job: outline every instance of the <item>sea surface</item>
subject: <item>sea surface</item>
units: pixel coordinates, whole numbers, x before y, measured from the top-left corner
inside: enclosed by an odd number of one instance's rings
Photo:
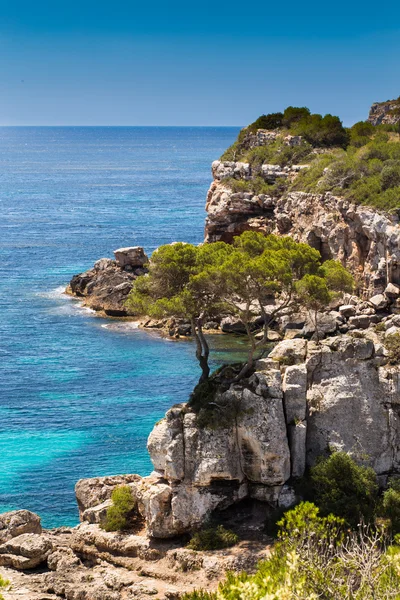
[[[239,128],[41,127],[0,127],[0,511],[27,508],[41,515],[44,527],[74,525],[79,521],[73,488],[79,478],[121,473],[149,474],[152,469],[146,449],[146,439],[154,424],[172,404],[186,400],[199,375],[192,343],[167,340],[134,328],[134,324],[99,317],[62,293],[71,276],[87,269],[100,257],[112,257],[112,251],[120,246],[142,245],[150,254],[157,246],[177,240],[198,243],[203,240],[205,195],[211,180],[210,165],[236,137]],[[235,354],[228,336],[212,337],[214,367]]]

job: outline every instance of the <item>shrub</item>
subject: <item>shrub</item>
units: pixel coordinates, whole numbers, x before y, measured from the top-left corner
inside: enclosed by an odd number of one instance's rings
[[[282,126],[283,113],[278,112],[276,113],[268,113],[270,114],[260,116],[256,121],[249,125],[248,130],[253,132],[259,129],[263,129],[272,130],[276,129]]]
[[[390,364],[398,364],[400,361],[400,333],[389,334],[385,339],[384,344],[388,352],[388,357]]]
[[[385,190],[396,187],[400,186],[400,161],[390,161],[390,165],[384,166],[381,172],[381,181],[382,189]]]
[[[180,595],[181,600],[218,600],[218,597],[216,593],[199,590],[195,590],[193,591],[188,593],[184,593],[181,597]]]
[[[262,177],[257,177],[250,180],[236,179],[232,178],[228,178],[224,180],[224,184],[231,189],[234,193],[243,192],[250,192],[254,194],[263,194],[270,195],[276,190],[275,186],[267,183],[265,181]]]
[[[132,495],[132,491],[130,487],[126,485],[122,485],[115,488],[112,493],[111,498],[113,504],[107,509],[106,517],[101,526],[107,531],[120,531],[127,528],[128,524],[129,518],[136,505]]]
[[[326,519],[319,516],[317,507],[305,502],[286,514],[282,530],[269,558],[259,564],[256,573],[252,575],[228,573],[225,581],[220,584],[217,594],[205,592],[195,592],[184,596],[185,600],[254,600],[315,600],[319,598],[327,600],[385,600],[398,597],[400,582],[400,547],[396,545],[388,546],[388,541],[379,530],[374,531],[364,525],[355,532],[350,532],[343,529],[342,522],[331,515]]]
[[[0,573],[0,588],[2,589],[7,587],[10,585],[10,581],[3,578],[3,577]],[[0,592],[0,600],[5,600],[3,595]]]
[[[310,110],[306,107],[296,107],[290,106],[285,109],[283,116],[283,122],[284,126],[290,128],[292,124],[302,120],[307,119],[310,115]]]
[[[329,147],[336,146],[346,148],[348,144],[348,134],[342,123],[338,117],[328,114],[324,116],[317,114],[311,114],[291,124],[291,130],[294,134],[303,136],[313,147]]]
[[[208,527],[197,532],[193,536],[187,546],[190,549],[197,551],[216,550],[231,547],[238,543],[239,537],[232,531],[223,527],[222,525],[218,525],[216,528],[212,527]]]
[[[390,521],[391,532],[394,534],[400,533],[400,477],[390,479],[388,489],[383,493],[382,502],[381,515]]]
[[[363,519],[368,522],[372,520],[378,499],[378,487],[376,475],[372,468],[359,465],[345,452],[336,452],[327,458],[320,460],[311,470],[311,479],[316,503],[320,508],[323,516],[332,513],[345,519],[349,525],[355,526]]]

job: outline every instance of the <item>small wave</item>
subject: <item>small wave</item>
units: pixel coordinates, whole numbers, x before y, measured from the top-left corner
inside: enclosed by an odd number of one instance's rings
[[[61,286],[58,287],[52,290],[47,291],[43,291],[35,293],[36,296],[49,299],[68,299],[68,298],[65,293],[65,287]]]
[[[113,323],[115,322],[111,323],[102,324],[101,327],[108,330],[115,331],[124,332],[128,332],[133,330],[137,330],[139,327],[139,323],[134,321],[128,321],[130,322]]]

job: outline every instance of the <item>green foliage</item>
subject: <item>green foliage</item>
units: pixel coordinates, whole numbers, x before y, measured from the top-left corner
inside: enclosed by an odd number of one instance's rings
[[[305,140],[315,147],[334,147],[334,146],[346,148],[348,144],[348,134],[338,117],[328,114],[324,116],[317,114],[310,114],[292,123],[290,129],[293,134],[303,136]]]
[[[269,558],[259,564],[256,573],[252,575],[228,573],[225,581],[220,584],[217,593],[198,592],[184,595],[185,600],[315,600],[319,598],[327,600],[386,600],[390,598],[397,598],[400,584],[400,547],[396,545],[388,546],[387,541],[381,532],[362,527],[354,533],[345,529],[343,521],[331,515],[325,518],[319,515],[318,508],[309,503],[304,503],[287,513],[280,523],[279,541],[275,545]]]
[[[283,123],[285,127],[289,128],[295,123],[308,119],[310,116],[310,110],[305,107],[296,107],[290,106],[285,109],[283,116]]]
[[[367,121],[361,121],[356,123],[349,129],[350,146],[361,147],[368,143],[376,131],[373,125]]]
[[[262,194],[269,195],[273,195],[276,191],[275,185],[268,184],[262,177],[257,177],[247,180],[242,179],[226,178],[223,183],[235,193],[244,192],[250,192],[257,195]]]
[[[218,600],[217,594],[213,592],[209,592],[200,590],[196,590],[188,593],[184,593],[184,594],[180,596],[181,600]]]
[[[312,532],[318,535],[321,539],[330,536],[335,540],[335,544],[340,543],[343,538],[345,523],[344,519],[330,514],[325,517],[320,517],[320,509],[314,504],[310,502],[302,502],[294,508],[286,512],[282,518],[277,524],[278,528],[278,539],[283,540],[290,540],[292,544],[296,539],[300,539],[304,536]]]
[[[394,365],[399,364],[400,360],[400,333],[395,333],[389,335],[385,337],[384,343],[385,347],[388,352],[388,357],[390,364]]]
[[[115,488],[112,493],[111,498],[113,504],[107,509],[106,517],[101,526],[107,531],[120,531],[127,528],[130,515],[136,506],[135,500],[133,499],[131,487],[123,485]]]
[[[274,317],[293,304],[297,285],[298,297],[308,303],[312,301],[321,302],[323,290],[325,289],[324,305],[330,297],[328,289],[341,289],[351,277],[340,264],[330,260],[326,267],[321,268],[321,258],[318,251],[305,244],[295,242],[291,237],[267,236],[254,232],[245,232],[235,239],[233,245],[220,242],[196,247],[190,244],[179,243],[161,247],[153,253],[149,265],[149,273],[136,279],[126,304],[135,314],[144,314],[157,318],[172,316],[190,318],[192,325],[192,332],[196,340],[196,354],[203,372],[201,382],[208,378],[208,346],[202,331],[203,319],[225,312],[237,315],[244,323],[251,346],[247,368],[251,368],[255,351],[265,349],[267,339],[266,332],[269,324],[264,307],[274,296],[278,301],[274,310]],[[264,318],[264,337],[259,341],[254,340],[252,319],[261,314]]]
[[[256,121],[249,125],[248,130],[252,132],[256,131],[259,129],[273,130],[278,128],[282,126],[282,120],[284,115],[279,112],[277,113],[272,113],[265,115],[260,116]]]
[[[254,171],[261,167],[262,164],[276,164],[285,167],[303,163],[310,159],[312,150],[312,146],[305,141],[299,145],[293,146],[286,144],[282,138],[278,138],[277,140],[267,145],[254,147],[242,154],[241,161],[249,163]]]
[[[239,542],[239,537],[232,531],[223,527],[222,525],[218,525],[216,528],[212,527],[208,527],[197,532],[195,532],[187,546],[190,549],[197,551],[203,551],[216,550],[231,547]]]
[[[382,169],[380,176],[382,190],[386,190],[400,186],[400,160],[395,160],[393,161],[388,161]]]
[[[346,130],[336,116],[312,114],[305,108],[288,107],[283,114],[279,138],[267,145],[251,148],[249,134],[257,128],[258,119],[248,128],[241,131],[237,141],[223,156],[223,160],[242,160],[251,164],[254,176],[254,182],[233,180],[225,181],[235,191],[245,191],[276,196],[291,190],[298,190],[310,192],[324,192],[329,191],[355,202],[388,211],[400,208],[400,137],[392,133],[399,133],[400,123],[394,126],[388,125],[373,126],[368,122],[359,122]],[[261,166],[266,163],[287,166],[303,163],[309,165],[307,169],[302,170],[294,180],[284,179],[275,186],[268,186],[261,177]],[[291,147],[285,144],[283,138],[288,133],[303,136],[303,143],[298,146]]]
[[[381,516],[389,520],[392,534],[400,534],[400,477],[396,477],[389,480],[389,485],[387,490],[383,493],[381,509]]]
[[[332,292],[352,293],[354,289],[354,279],[350,272],[338,261],[332,260],[327,260],[321,265],[320,272],[321,276],[325,279],[328,289]]]
[[[9,586],[10,586],[10,581],[5,579],[1,574],[0,576],[0,588],[5,588]],[[0,600],[5,600],[3,595],[0,592]]]
[[[368,523],[373,518],[378,496],[378,485],[376,475],[372,468],[359,465],[346,452],[335,452],[328,457],[320,460],[311,470],[311,477],[315,500],[321,511],[322,516],[332,513],[345,519],[350,526],[357,526],[361,518]]]
[[[318,310],[328,305],[332,298],[332,294],[329,290],[326,280],[322,277],[315,275],[310,275],[306,274],[301,280],[296,283],[296,290],[303,304],[311,309]]]

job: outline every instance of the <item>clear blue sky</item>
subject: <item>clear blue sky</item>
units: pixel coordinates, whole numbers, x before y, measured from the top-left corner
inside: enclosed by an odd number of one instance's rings
[[[244,125],[263,113],[279,110],[290,104],[307,106],[315,112],[338,114],[347,125],[366,117],[371,102],[400,96],[400,2],[392,0],[383,3],[340,0],[335,2],[256,0],[252,2],[146,0],[0,0],[0,124],[89,125]]]

